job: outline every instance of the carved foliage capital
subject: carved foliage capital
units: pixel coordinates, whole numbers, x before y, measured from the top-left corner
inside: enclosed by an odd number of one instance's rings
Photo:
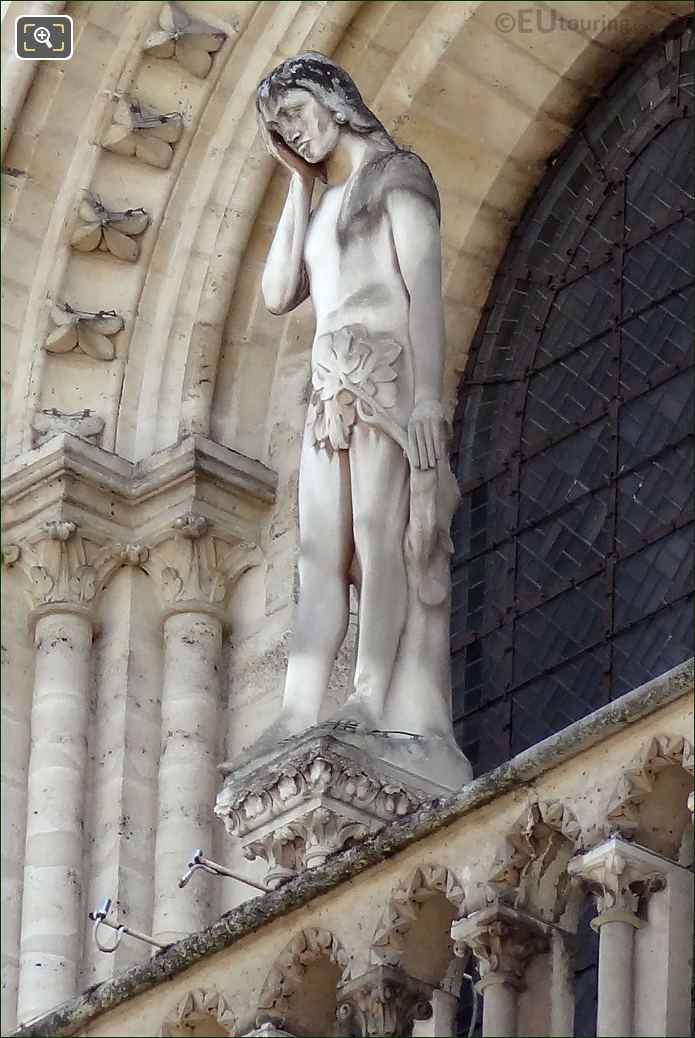
[[[230,543],[212,533],[208,521],[204,516],[185,513],[176,518],[172,524],[171,533],[160,541],[152,553],[154,568],[158,570],[163,597],[168,606],[180,603],[198,603],[208,606],[222,606],[235,580],[250,567],[259,563],[263,555],[257,546],[243,542]]]
[[[595,895],[599,918],[610,913],[612,918],[618,918],[619,914],[627,921],[639,925],[636,915],[639,905],[640,898],[663,887],[664,879],[657,856],[617,838],[612,839],[569,862],[568,871]]]
[[[364,839],[369,833],[369,825],[342,816],[335,811],[324,807],[318,807],[298,816],[287,823],[245,844],[243,853],[250,860],[261,858],[270,866],[265,881],[270,885],[279,883],[305,869],[323,864],[328,856]]]
[[[120,565],[140,565],[147,559],[148,549],[138,543],[112,544],[96,541],[93,531],[86,537],[76,521],[62,517],[45,521],[37,531],[19,544],[9,543],[3,547],[3,563],[8,566],[16,566],[22,575],[30,599],[34,607],[63,603],[74,605],[88,605],[94,601],[110,575]]]
[[[363,1038],[375,1036],[406,1036],[411,1035],[414,1021],[428,1019],[432,1013],[431,1001],[432,987],[411,977],[402,970],[387,966],[376,966],[365,974],[341,986],[337,1013],[340,1020],[356,1024]]]
[[[477,959],[481,978],[479,985],[481,990],[492,982],[505,982],[519,989],[523,988],[523,977],[527,964],[533,956],[548,949],[548,928],[533,918],[505,906],[490,906],[452,924],[452,936],[456,943],[455,950],[457,955],[465,957],[470,949]]]

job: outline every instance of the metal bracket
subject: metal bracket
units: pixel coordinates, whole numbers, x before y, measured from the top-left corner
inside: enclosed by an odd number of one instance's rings
[[[111,907],[111,899],[107,897],[100,901],[95,909],[89,913],[89,917],[94,923],[92,935],[95,943],[99,950],[105,953],[114,953],[119,946],[124,934],[135,938],[157,948],[164,949],[170,945],[159,942],[149,935],[120,924],[109,921],[107,917]],[[102,925],[108,927],[116,932],[114,943],[110,946],[102,943],[99,937],[99,929]]]
[[[186,886],[195,871],[202,870],[208,874],[227,876],[265,893],[272,889],[266,885],[246,878],[205,857],[201,849],[196,849],[188,863],[188,870],[178,881],[179,889]]]

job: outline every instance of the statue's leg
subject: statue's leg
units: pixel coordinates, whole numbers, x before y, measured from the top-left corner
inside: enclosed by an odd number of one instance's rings
[[[359,633],[353,694],[341,712],[346,718],[354,714],[356,720],[380,722],[406,617],[407,584],[403,550],[403,541],[409,506],[409,466],[402,449],[385,433],[359,420],[354,428],[349,452],[352,490],[353,527],[356,553],[361,575],[359,602]]]
[[[300,589],[289,659],[282,713],[282,726],[295,732],[317,724],[320,707],[325,696],[334,660],[345,636],[349,617],[349,569],[353,554],[350,474],[347,451],[328,452],[313,445],[307,436],[303,443],[299,479],[299,509],[300,543],[298,563]]]

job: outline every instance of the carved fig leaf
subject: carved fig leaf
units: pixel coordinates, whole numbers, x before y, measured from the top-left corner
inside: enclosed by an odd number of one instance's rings
[[[168,143],[173,144],[177,142],[182,132],[182,124],[179,118],[172,118],[164,121],[158,121],[147,127],[147,133],[149,137],[154,137],[162,140]]]
[[[102,236],[102,229],[100,224],[91,223],[79,227],[73,234],[71,241],[72,247],[81,252],[89,252],[93,251],[99,246]]]
[[[119,259],[128,262],[135,262],[139,255],[139,246],[133,239],[117,230],[113,226],[107,225],[103,228],[103,233],[104,241],[110,252]]]
[[[92,600],[96,594],[96,573],[93,567],[89,566],[82,566],[77,569],[74,575],[69,582],[69,590],[78,597],[80,601],[87,602]]]
[[[67,353],[74,349],[78,344],[77,324],[70,324],[55,328],[47,337],[43,347],[46,351],[54,353]]]
[[[79,322],[77,330],[77,337],[79,346],[84,353],[93,359],[109,361],[115,357],[115,346],[108,337],[94,329],[93,322]]]
[[[174,601],[182,594],[184,585],[181,577],[178,571],[172,567],[166,567],[162,572],[161,579],[164,592],[167,600]]]
[[[191,36],[177,40],[175,49],[176,57],[183,68],[197,78],[206,78],[212,66],[212,58],[207,49],[196,45],[200,38]],[[205,39],[214,40],[214,37],[205,37]]]
[[[138,159],[150,165],[164,169],[168,168],[171,163],[173,155],[173,150],[169,144],[151,135],[139,134],[135,144],[135,154]]]
[[[80,324],[88,324],[90,328],[104,335],[111,336],[123,329],[123,320],[120,316],[113,313],[100,313],[80,322]]]
[[[46,599],[50,594],[53,589],[55,582],[46,569],[41,566],[33,566],[30,570],[30,575],[32,580],[36,587],[37,593],[41,598]]]
[[[146,229],[150,219],[145,211],[129,210],[124,213],[120,219],[110,221],[110,227],[123,234],[130,236],[136,236],[142,234]]]
[[[135,138],[131,128],[114,123],[106,132],[103,143],[104,148],[125,156],[132,156],[135,152]]]

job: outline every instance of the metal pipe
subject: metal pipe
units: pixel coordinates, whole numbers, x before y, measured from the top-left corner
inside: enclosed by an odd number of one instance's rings
[[[150,936],[122,924],[113,923],[106,918],[111,906],[111,898],[105,898],[97,906],[95,910],[89,913],[89,918],[94,921],[93,934],[94,941],[101,952],[112,953],[119,947],[123,934],[127,935],[161,949],[168,947],[168,945],[160,943]],[[103,925],[117,932],[113,945],[109,946],[102,943],[99,937],[98,928]]]
[[[179,888],[185,887],[195,871],[202,870],[208,874],[227,876],[265,893],[272,889],[266,885],[246,878],[207,858],[203,854],[202,850],[198,849],[193,852],[192,858],[188,863],[188,870],[178,881]]]

